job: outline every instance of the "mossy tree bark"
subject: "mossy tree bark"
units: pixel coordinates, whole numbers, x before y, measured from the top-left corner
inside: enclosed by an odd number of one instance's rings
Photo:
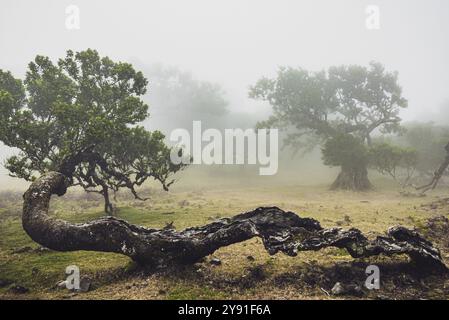
[[[24,204],[22,221],[24,229],[31,238],[38,243],[53,250],[66,251],[85,250],[120,253],[128,256],[140,264],[155,267],[194,263],[222,247],[247,240],[254,237],[260,237],[268,253],[272,255],[278,252],[282,252],[290,256],[296,256],[299,251],[318,250],[329,246],[346,249],[350,255],[356,258],[383,254],[387,255],[406,254],[418,265],[440,270],[446,269],[438,249],[415,232],[402,227],[393,227],[388,230],[387,236],[381,236],[369,241],[358,229],[323,228],[318,221],[308,218],[302,218],[292,212],[286,212],[276,207],[263,207],[228,218],[224,218],[203,226],[189,228],[182,231],[170,229],[152,229],[134,225],[123,220],[112,217],[105,217],[86,223],[74,224],[48,216],[49,205],[52,194],[63,196],[71,182],[64,174],[57,172],[50,172],[33,182],[24,195]]]
[[[368,171],[366,166],[342,166],[340,172],[338,176],[331,186],[331,190],[336,190],[340,189],[343,190],[364,191],[371,190],[373,186],[372,185],[368,178]]]

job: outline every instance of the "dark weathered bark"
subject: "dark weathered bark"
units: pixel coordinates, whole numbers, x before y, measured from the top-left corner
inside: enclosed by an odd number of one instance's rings
[[[424,239],[415,232],[402,227],[390,228],[387,236],[369,240],[357,229],[343,230],[339,228],[323,229],[315,219],[302,218],[291,212],[286,212],[276,207],[263,207],[228,218],[224,218],[203,226],[190,228],[180,231],[166,229],[158,230],[132,225],[123,220],[111,217],[102,218],[88,223],[74,224],[52,218],[47,215],[51,194],[63,195],[70,183],[61,173],[50,172],[34,182],[24,195],[23,226],[25,230],[33,240],[50,249],[62,251],[87,250],[121,253],[142,264],[156,266],[193,263],[222,247],[247,240],[254,237],[260,237],[268,254],[274,254],[280,251],[290,256],[296,256],[298,251],[317,250],[331,246],[346,249],[354,258],[384,254],[388,255],[399,254],[408,254],[413,261],[427,267],[445,269],[439,251],[428,241]]]
[[[114,215],[113,214],[113,207],[111,202],[110,201],[109,193],[109,189],[107,186],[103,186],[102,193],[102,194],[104,198],[104,212],[110,216]]]
[[[368,172],[367,168],[362,166],[358,167],[342,166],[341,171],[331,187],[332,190],[336,190],[338,189],[345,190],[364,191],[372,189],[372,185],[368,178]]]

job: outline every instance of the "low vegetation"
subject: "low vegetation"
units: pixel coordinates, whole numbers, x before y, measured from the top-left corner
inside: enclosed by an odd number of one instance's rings
[[[361,291],[340,298],[449,298],[449,279],[443,275],[421,274],[407,263],[407,257],[375,257],[368,259],[353,259],[344,250],[328,248],[317,252],[302,252],[294,259],[281,254],[268,256],[259,238],[220,249],[202,262],[176,270],[146,270],[134,264],[129,258],[117,254],[79,251],[73,252],[58,252],[46,250],[35,243],[23,231],[20,218],[21,212],[20,193],[7,192],[0,197],[0,298],[39,298],[88,299],[92,298],[111,299],[123,298],[150,299],[259,298],[289,299],[308,298],[327,299],[333,297],[331,291],[336,282],[360,285]],[[338,226],[345,228],[355,227],[372,237],[381,234],[390,226],[399,224],[409,227],[416,227],[437,243],[445,260],[449,259],[449,242],[442,241],[440,228],[426,229],[429,219],[440,216],[449,217],[449,204],[443,199],[447,191],[443,189],[423,198],[404,198],[393,190],[394,186],[376,180],[375,185],[384,184],[379,192],[357,193],[343,191],[331,192],[324,186],[307,187],[275,186],[269,187],[195,188],[188,191],[180,190],[168,193],[157,190],[147,190],[154,200],[143,202],[137,201],[122,193],[118,195],[116,216],[135,224],[158,228],[162,228],[169,224],[179,229],[203,224],[260,206],[276,205],[286,210],[297,212],[300,216],[317,218],[324,227]],[[50,210],[52,215],[73,222],[89,221],[104,215],[100,197],[75,190],[63,197],[53,199]],[[81,275],[89,278],[92,284],[91,289],[83,294],[56,288],[58,282],[65,279],[65,268],[70,265],[80,266]],[[366,278],[365,267],[371,264],[377,264],[381,270],[381,289],[371,291],[362,288]],[[17,293],[16,286],[28,289],[26,293]]]

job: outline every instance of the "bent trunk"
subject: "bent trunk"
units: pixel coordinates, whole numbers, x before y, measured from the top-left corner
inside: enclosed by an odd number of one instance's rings
[[[87,250],[120,253],[128,256],[139,263],[159,267],[174,264],[184,264],[196,262],[220,248],[256,237],[260,237],[268,253],[272,255],[280,251],[290,256],[296,256],[298,251],[317,250],[331,246],[345,249],[354,257],[366,257],[382,254],[390,255],[397,254],[407,254],[414,261],[423,266],[446,270],[438,249],[415,232],[402,227],[389,228],[388,237],[380,236],[373,240],[369,240],[357,229],[343,230],[339,228],[323,229],[317,220],[306,218],[302,218],[291,212],[286,212],[276,207],[263,207],[228,218],[224,218],[203,226],[190,228],[178,232],[172,229],[151,229],[130,224],[123,220],[112,217],[101,218],[88,223],[74,224],[48,216],[49,205],[52,194],[63,195],[70,184],[69,179],[57,172],[50,172],[33,182],[24,195],[24,204],[22,221],[24,229],[31,238],[38,243],[53,250],[64,251]]]
[[[364,166],[355,167],[347,166],[342,166],[341,171],[331,187],[332,190],[340,189],[345,190],[364,191],[372,189],[372,185],[368,178],[368,169]]]

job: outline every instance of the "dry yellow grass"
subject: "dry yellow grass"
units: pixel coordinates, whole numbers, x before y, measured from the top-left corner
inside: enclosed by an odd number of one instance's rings
[[[375,298],[382,294],[391,298],[426,297],[448,298],[449,283],[446,278],[424,277],[419,284],[406,285],[407,281],[399,279],[404,273],[407,278],[415,271],[408,269],[406,257],[376,257],[359,261],[352,259],[344,250],[328,248],[317,252],[301,252],[294,258],[279,254],[270,257],[264,249],[260,239],[254,239],[218,250],[213,256],[223,261],[221,266],[213,266],[206,260],[193,266],[170,270],[148,271],[136,266],[126,257],[114,254],[83,252],[64,253],[52,252],[40,253],[33,250],[25,253],[12,253],[15,249],[26,246],[37,247],[22,230],[18,216],[1,220],[0,227],[0,279],[30,288],[29,294],[17,295],[9,293],[7,285],[0,289],[0,298],[81,299],[223,299],[231,298],[256,299],[329,299],[327,292],[338,279],[360,283],[365,278],[364,267],[374,262],[385,270],[382,291],[366,292],[363,297]],[[160,228],[172,221],[177,229],[207,223],[219,217],[229,216],[261,206],[277,206],[320,221],[326,227],[358,228],[371,237],[381,234],[390,226],[399,224],[410,227],[422,225],[430,217],[441,214],[449,217],[449,207],[440,207],[433,209],[423,206],[447,194],[444,189],[424,198],[404,197],[390,187],[366,193],[334,192],[323,186],[308,187],[300,186],[261,186],[249,188],[225,187],[212,189],[199,187],[193,190],[172,192],[168,194],[156,194],[153,201],[143,203],[121,199],[117,215],[133,223]],[[73,221],[85,221],[102,215],[99,203],[92,201],[76,201],[69,199],[57,199],[52,205],[52,214]],[[65,290],[56,290],[52,288],[58,280],[63,280],[65,267],[71,264],[79,265],[82,273],[92,278],[94,290],[86,293],[73,294]],[[443,254],[445,258],[449,258],[445,248]],[[7,208],[0,211],[0,218]]]

